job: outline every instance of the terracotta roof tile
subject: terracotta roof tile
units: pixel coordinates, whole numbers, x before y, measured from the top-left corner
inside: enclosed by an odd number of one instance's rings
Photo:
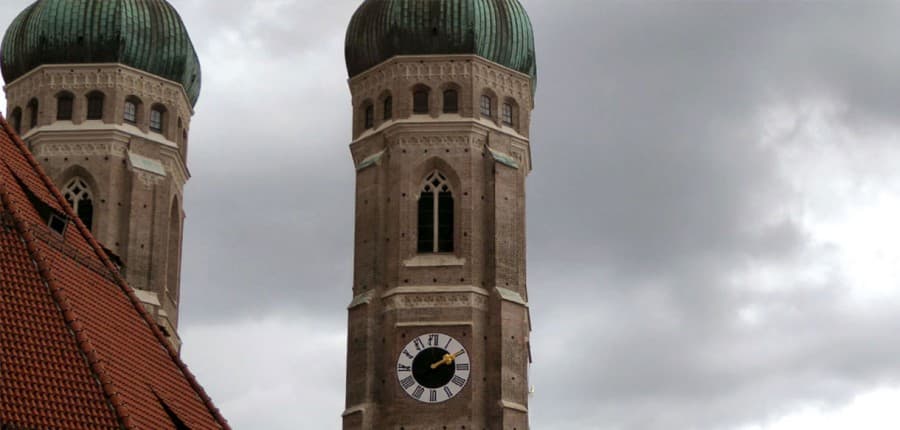
[[[0,424],[19,428],[86,429],[174,429],[179,420],[192,430],[229,429],[227,424],[104,253],[4,120],[0,116]],[[43,204],[71,221],[62,235],[52,230],[37,206]]]

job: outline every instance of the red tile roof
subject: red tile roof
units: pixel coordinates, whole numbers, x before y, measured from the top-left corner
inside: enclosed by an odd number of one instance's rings
[[[93,429],[231,429],[108,258],[4,119],[0,116],[0,428],[70,430]],[[49,213],[70,219],[62,235],[48,226]]]

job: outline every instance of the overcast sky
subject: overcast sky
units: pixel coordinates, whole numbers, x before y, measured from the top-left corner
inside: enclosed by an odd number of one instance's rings
[[[534,169],[528,180],[528,262],[533,334],[531,421],[535,430],[701,430],[900,429],[900,151],[900,2],[654,2],[578,0],[522,0],[535,24],[539,80],[532,130]],[[187,187],[181,326],[183,357],[235,429],[339,429],[344,402],[346,307],[351,299],[354,175],[350,154],[350,99],[343,59],[343,35],[358,0],[171,0],[187,24],[203,64],[203,89],[193,122],[189,165],[193,176]],[[31,0],[0,0],[0,23],[4,26]]]

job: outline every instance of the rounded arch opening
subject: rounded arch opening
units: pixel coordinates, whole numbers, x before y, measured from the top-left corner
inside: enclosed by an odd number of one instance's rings
[[[129,123],[134,124],[138,124],[138,118],[140,118],[142,113],[141,111],[143,104],[142,100],[138,97],[134,95],[130,95],[125,98],[123,110],[123,121]]]
[[[412,112],[415,114],[428,114],[430,110],[430,98],[431,88],[423,84],[418,84],[412,87],[412,98],[413,106]]]
[[[181,257],[180,259],[181,247],[181,238],[182,220],[180,207],[177,195],[172,202],[169,216],[166,258],[166,292],[174,303],[178,303],[179,297],[180,275]]]
[[[28,117],[29,125],[29,129],[33,129],[38,125],[39,105],[37,98],[32,98],[29,102],[27,106]]]
[[[90,91],[86,96],[87,104],[87,114],[86,119],[91,120],[103,120],[104,108],[105,94],[98,90]]]

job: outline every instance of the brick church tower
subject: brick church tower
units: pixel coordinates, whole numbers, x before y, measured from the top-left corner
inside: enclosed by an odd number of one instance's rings
[[[183,219],[183,188],[190,175],[186,165],[189,125],[200,90],[200,64],[184,25],[174,8],[166,0],[38,0],[21,12],[7,30],[2,43],[2,72],[6,82],[7,118],[78,215],[120,267],[124,276],[175,348],[181,347],[177,332]]]
[[[350,146],[356,172],[356,207],[353,299],[349,306],[346,406],[343,416],[343,429],[432,430],[527,430],[530,320],[526,285],[525,208],[525,179],[531,168],[529,132],[536,76],[533,35],[530,20],[518,0],[366,0],[353,15],[346,37],[346,55],[353,110],[353,140]]]

